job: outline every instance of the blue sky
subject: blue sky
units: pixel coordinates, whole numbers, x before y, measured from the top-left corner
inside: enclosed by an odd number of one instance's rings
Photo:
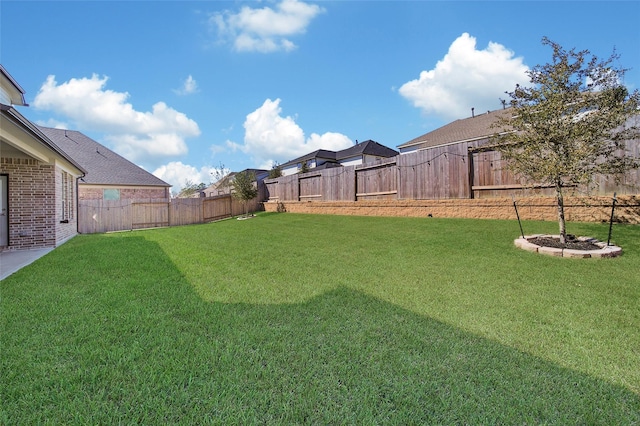
[[[551,50],[540,43],[544,35],[567,48],[586,49],[604,59],[615,49],[622,55],[618,65],[629,69],[624,82],[631,90],[640,87],[640,1],[533,1],[303,1],[299,0],[253,1],[1,1],[0,6],[0,61],[25,90],[29,107],[18,107],[22,114],[40,125],[79,130],[180,189],[186,181],[210,183],[213,171],[222,165],[233,171],[285,162],[316,149],[342,149],[369,138],[393,148],[453,120],[470,116],[472,107],[478,112],[498,109],[505,92],[527,82],[526,69],[551,60]]]

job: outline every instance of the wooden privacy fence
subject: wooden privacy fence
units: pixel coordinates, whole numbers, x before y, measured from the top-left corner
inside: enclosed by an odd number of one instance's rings
[[[202,198],[174,199],[122,200],[113,201],[105,200],[78,200],[78,232],[83,233],[98,233],[158,227],[176,226],[208,222],[244,214],[244,207],[241,202],[227,194],[219,196]],[[247,203],[247,211],[257,211],[260,205],[257,198]]]
[[[436,147],[404,154],[392,158],[355,166],[337,167],[265,180],[265,199],[272,202],[309,201],[409,200],[495,198],[515,196],[553,195],[553,188],[538,185],[533,187],[520,180],[506,168],[506,164],[498,151],[486,146],[487,139]],[[637,194],[640,187],[640,170],[634,170],[627,173],[619,184],[604,176],[596,176],[595,189],[591,191],[581,187],[579,191],[592,195],[621,194]],[[638,141],[629,141],[627,151],[632,156],[640,157]]]

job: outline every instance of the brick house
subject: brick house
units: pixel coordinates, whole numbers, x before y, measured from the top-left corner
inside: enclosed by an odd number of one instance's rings
[[[32,123],[18,112],[13,106],[27,106],[24,97],[24,91],[1,64],[0,67],[0,250],[10,250],[34,248],[56,247],[77,234],[77,182],[86,172],[81,166],[57,146]]]
[[[152,199],[170,199],[170,185],[94,140],[78,131],[51,128],[38,126],[38,129],[44,134],[58,147],[64,152],[68,153],[74,160],[86,170],[85,175],[79,180],[78,191],[79,200],[129,200]]]

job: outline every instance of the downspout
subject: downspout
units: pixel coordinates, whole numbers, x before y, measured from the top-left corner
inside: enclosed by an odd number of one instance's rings
[[[77,177],[75,181],[76,185],[76,197],[75,195],[76,201],[76,230],[77,234],[80,234],[79,224],[80,226],[79,217],[79,180],[84,178],[87,175],[83,172],[82,176]]]

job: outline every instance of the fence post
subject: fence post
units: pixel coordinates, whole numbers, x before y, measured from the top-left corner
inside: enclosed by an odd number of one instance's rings
[[[515,197],[512,196],[513,204],[516,214],[520,229],[522,238],[525,238],[521,222],[517,207]]]
[[[608,247],[610,244],[611,237],[612,231],[612,227],[616,202],[617,202],[616,193],[614,192],[611,211],[609,229],[607,244]]]
[[[358,201],[357,192],[358,194],[358,170],[356,166],[354,166],[354,201]]]
[[[474,199],[474,195],[473,186],[475,177],[474,176],[473,152],[471,148],[470,147],[468,150],[468,175],[469,193],[469,197],[470,199]]]

